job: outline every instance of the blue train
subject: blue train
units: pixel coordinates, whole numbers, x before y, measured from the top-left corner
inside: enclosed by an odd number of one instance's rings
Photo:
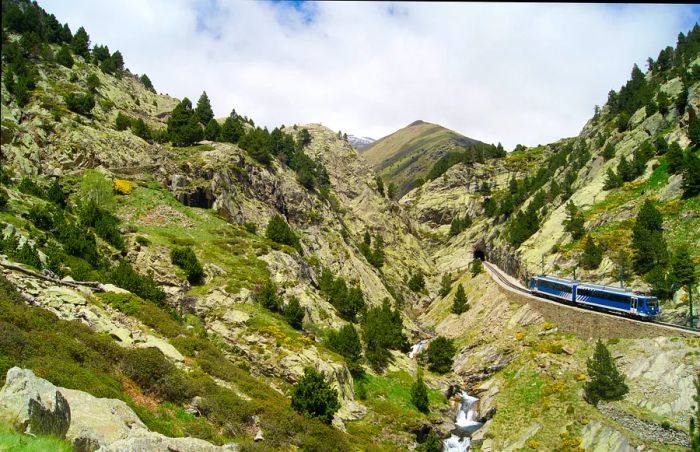
[[[563,301],[569,304],[586,306],[649,320],[653,319],[661,313],[657,297],[648,296],[618,288],[607,286],[584,283],[551,276],[532,276],[529,288],[531,293]]]

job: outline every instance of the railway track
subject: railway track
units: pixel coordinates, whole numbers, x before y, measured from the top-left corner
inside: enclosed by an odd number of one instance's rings
[[[642,323],[646,325],[652,325],[667,330],[673,330],[689,333],[700,336],[700,330],[684,326],[658,321],[650,322],[610,313],[578,306],[572,306],[557,302],[544,298],[535,296],[527,289],[511,281],[509,277],[506,277],[498,267],[488,262],[484,261],[484,266],[489,270],[489,274],[503,287],[513,292],[527,296],[536,300],[571,309],[579,310],[588,313],[592,312],[602,315],[607,315],[612,317],[629,321]]]

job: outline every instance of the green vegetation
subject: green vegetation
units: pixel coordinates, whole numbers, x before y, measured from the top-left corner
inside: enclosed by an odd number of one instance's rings
[[[171,142],[175,146],[191,146],[203,139],[203,130],[199,123],[199,119],[192,107],[191,101],[185,97],[173,110],[167,124],[167,133]]]
[[[443,374],[448,372],[452,369],[453,360],[456,350],[453,341],[442,336],[439,336],[431,341],[425,353],[426,353],[429,366],[429,370]]]
[[[695,403],[693,415],[689,418],[689,434],[691,442],[691,450],[696,450],[700,449],[700,375],[696,375],[693,382],[696,389],[696,394],[692,396]]]
[[[351,322],[356,322],[359,316],[363,315],[366,309],[366,305],[362,291],[359,287],[348,287],[344,279],[340,276],[336,278],[328,268],[323,268],[319,284],[319,289],[329,303],[335,307],[340,317]]]
[[[200,123],[205,126],[214,118],[214,114],[210,102],[205,90],[198,100],[197,105],[194,111]]]
[[[652,201],[647,199],[640,209],[636,218],[633,228],[633,236],[632,245],[635,251],[634,263],[634,270],[641,274],[646,274],[656,266],[665,267],[668,261],[668,254],[666,242],[663,236],[663,219],[661,214]]]
[[[300,330],[302,327],[303,320],[305,315],[305,311],[301,306],[298,299],[296,297],[292,297],[285,307],[283,314],[288,323],[294,328]]]
[[[192,284],[202,284],[205,275],[203,268],[193,250],[189,247],[178,247],[171,249],[170,255],[171,257],[171,262],[181,268],[186,272],[188,281]]]
[[[443,297],[447,296],[450,292],[452,288],[452,279],[450,275],[451,274],[445,273],[442,277],[439,292],[439,296]]]
[[[273,282],[268,281],[263,284],[256,297],[256,301],[262,306],[267,309],[273,312],[279,312],[281,307],[281,302],[277,294],[277,289]]]
[[[416,271],[418,272],[412,274],[408,280],[407,284],[409,288],[414,292],[422,292],[425,288],[425,279],[423,274],[421,270]]]
[[[358,246],[361,253],[371,265],[377,268],[381,268],[384,264],[384,250],[383,252],[384,243],[381,235],[377,234],[374,239],[374,246],[372,249],[372,238],[367,230],[364,235],[363,240]]]
[[[461,218],[457,216],[452,221],[450,227],[449,236],[455,236],[459,234],[471,226],[472,220],[468,214],[466,214]]]
[[[420,371],[416,381],[411,388],[411,403],[420,411],[424,413],[429,413],[429,407],[428,390],[427,386],[424,382]]]
[[[462,284],[459,284],[452,303],[451,312],[455,314],[459,315],[469,310],[469,306],[467,302],[467,298]]]
[[[621,400],[628,391],[628,387],[624,382],[625,376],[619,372],[615,364],[609,351],[603,342],[599,339],[596,344],[595,350],[593,356],[587,360],[587,368],[590,381],[586,383],[584,387],[586,398],[594,405],[603,400],[607,401],[612,400]]]
[[[362,325],[362,330],[364,341],[366,346],[365,357],[372,367],[380,371],[384,369],[391,359],[390,349],[406,352],[410,349],[408,341],[402,330],[403,328],[400,312],[398,308],[392,310],[388,299],[385,299],[381,307],[377,307],[369,309],[364,317]]]
[[[275,214],[271,218],[268,223],[266,230],[266,237],[271,240],[278,243],[288,245],[300,251],[301,251],[299,239],[283,217],[279,214]]]
[[[311,368],[306,368],[303,376],[293,389],[291,406],[297,411],[313,418],[317,418],[330,425],[335,413],[340,408],[340,404],[336,390],[332,388],[330,382],[324,373]]]
[[[358,333],[353,325],[346,325],[337,331],[333,330],[328,332],[326,343],[330,349],[338,353],[344,357],[351,372],[356,373],[361,372],[363,360],[362,355],[362,347]]]
[[[592,270],[598,268],[601,264],[603,255],[603,251],[601,247],[595,243],[594,239],[590,236],[587,236],[586,242],[583,253],[581,256],[581,264],[584,269]]]
[[[477,258],[475,258],[470,265],[470,268],[471,276],[474,277],[483,272],[483,264],[481,259]]]
[[[165,307],[161,306],[132,294],[125,294],[110,292],[98,294],[98,299],[102,302],[109,305],[125,314],[136,318],[159,333],[166,337],[176,337],[182,333],[182,327],[175,316],[174,312],[168,313]]]
[[[583,215],[576,205],[570,200],[566,206],[567,216],[566,220],[564,221],[565,231],[571,233],[573,240],[579,240],[585,233],[584,225],[585,221]]]
[[[0,426],[0,450],[7,451],[38,452],[44,452],[48,451],[55,452],[69,452],[73,451],[72,445],[68,442],[55,437],[39,435],[27,435],[10,430],[7,426]]]

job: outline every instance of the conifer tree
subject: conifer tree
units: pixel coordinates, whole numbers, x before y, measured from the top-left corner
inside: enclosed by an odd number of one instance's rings
[[[483,267],[482,260],[478,258],[475,258],[470,265],[470,271],[473,278],[482,272],[483,272]]]
[[[217,120],[213,118],[210,119],[205,128],[204,135],[206,140],[213,141],[217,141],[219,138],[221,132],[221,128]]]
[[[669,147],[666,156],[667,161],[668,165],[668,169],[669,173],[673,174],[677,174],[682,172],[684,167],[684,155],[683,151],[678,142],[673,142]]]
[[[439,296],[443,297],[447,296],[451,290],[452,279],[449,273],[445,273],[442,277],[441,282],[441,286],[439,292]]]
[[[602,157],[603,156],[605,161],[607,161],[614,157],[615,153],[615,147],[612,143],[608,143],[605,147],[602,153]]]
[[[304,375],[294,387],[292,392],[291,405],[293,409],[309,417],[318,419],[325,423],[330,424],[334,415],[340,408],[337,391],[333,389],[329,380],[323,372],[309,367],[304,370]]]
[[[390,200],[396,199],[395,198],[397,190],[395,183],[391,182],[388,187],[387,196]]]
[[[671,273],[673,280],[683,286],[692,285],[697,282],[697,273],[694,262],[687,247],[680,247],[673,255],[671,261]]]
[[[694,149],[700,147],[700,120],[698,119],[694,109],[689,107],[688,136]]]
[[[284,316],[287,321],[289,325],[298,330],[302,329],[302,325],[305,314],[304,310],[301,306],[298,299],[296,297],[292,297],[289,302],[285,307],[284,312]]]
[[[597,245],[592,237],[588,236],[582,257],[581,258],[581,265],[586,269],[590,270],[595,269],[599,267],[602,260],[602,250],[599,245]]]
[[[74,61],[69,48],[67,44],[63,44],[59,50],[56,55],[56,62],[68,68],[72,68],[74,64]]]
[[[668,253],[665,240],[662,233],[663,219],[660,212],[656,208],[653,202],[647,199],[642,206],[636,218],[633,228],[633,234],[632,245],[635,251],[635,254],[633,262],[634,268],[638,273],[642,274],[646,273],[657,265],[665,266],[668,259]]]
[[[330,330],[327,341],[329,348],[343,356],[346,359],[349,370],[355,373],[361,372],[362,356],[362,348],[359,335],[353,325],[349,324],[344,326],[338,331]]]
[[[214,114],[208,97],[206,91],[204,91],[198,100],[195,112],[198,118],[199,122],[203,125],[207,125],[210,120],[214,118]]]
[[[244,134],[244,129],[242,123],[236,118],[229,116],[225,120],[222,126],[221,131],[220,140],[224,142],[234,143],[238,143]]]
[[[71,44],[71,48],[74,54],[81,56],[86,59],[89,57],[89,42],[90,44],[89,36],[85,30],[84,27],[80,27],[76,32],[72,39]]]
[[[262,287],[257,295],[256,300],[260,305],[269,310],[273,312],[278,312],[280,308],[280,301],[277,295],[277,290],[275,286],[272,282],[268,280]]]
[[[155,89],[150,79],[146,74],[142,74],[139,79],[146,89],[154,93],[155,93]]]
[[[452,369],[453,360],[456,350],[453,341],[441,336],[439,336],[431,341],[426,351],[430,371],[443,374],[448,372]]]
[[[609,190],[620,187],[623,183],[622,179],[612,168],[608,168],[606,175],[606,180],[604,184],[604,189]]]
[[[459,315],[465,312],[469,309],[469,305],[467,303],[467,298],[462,284],[459,284],[454,298],[451,310],[452,313]]]
[[[193,110],[191,102],[188,98],[184,98],[174,109],[167,123],[167,133],[174,146],[190,146],[200,141],[203,137],[203,132],[196,115]]]
[[[621,400],[628,391],[628,388],[624,381],[626,377],[619,372],[615,364],[609,351],[600,339],[596,342],[596,347],[593,356],[587,360],[587,367],[590,380],[584,386],[586,397],[592,404],[597,405],[599,401]]]
[[[283,217],[279,214],[275,214],[268,223],[266,230],[266,237],[275,242],[288,245],[298,249],[299,245],[299,240]]]
[[[572,236],[573,240],[578,240],[584,235],[585,231],[584,226],[585,220],[582,214],[573,201],[569,201],[566,206],[567,216],[566,220],[564,221],[565,231],[570,232]]]
[[[377,175],[375,179],[377,185],[377,189],[379,193],[383,198],[384,196],[384,185],[382,177],[379,175]]]
[[[683,176],[682,185],[684,198],[689,198],[700,194],[700,157],[691,151],[686,158],[685,168],[683,172]]]
[[[429,411],[429,404],[427,386],[424,382],[421,374],[419,370],[419,373],[417,379],[413,385],[412,385],[410,393],[411,397],[411,402],[419,411],[427,414]]]
[[[121,131],[125,130],[129,127],[131,123],[131,119],[127,116],[123,114],[119,111],[118,114],[116,118],[115,123],[116,130]]]

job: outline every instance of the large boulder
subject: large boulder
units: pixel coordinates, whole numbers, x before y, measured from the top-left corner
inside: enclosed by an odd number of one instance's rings
[[[106,446],[101,447],[97,452],[122,452],[126,451],[133,452],[209,452],[227,450],[239,450],[235,444],[230,444],[223,446],[216,446],[206,441],[195,438],[175,438],[167,437],[157,433],[151,432],[147,432],[146,434],[117,441]]]
[[[45,380],[37,377],[29,370],[13,367],[7,373],[5,386],[0,390],[0,420],[9,424],[19,431],[34,434],[54,435],[60,438],[64,438],[71,422],[71,411],[68,403],[57,387]]]
[[[92,451],[135,434],[146,434],[148,430],[135,413],[123,401],[115,399],[97,398],[85,392],[60,387],[60,391],[68,402],[73,413],[68,431],[65,438],[72,442],[77,450]]]

